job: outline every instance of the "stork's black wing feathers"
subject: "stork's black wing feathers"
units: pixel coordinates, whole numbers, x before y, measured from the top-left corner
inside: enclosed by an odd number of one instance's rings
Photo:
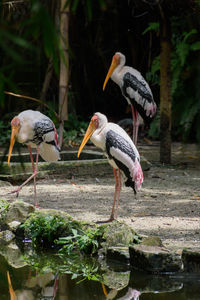
[[[154,100],[153,99],[152,95],[147,87],[146,88],[145,82],[140,81],[137,77],[132,74],[128,72],[124,74],[123,80],[124,84],[123,88],[123,92],[126,97],[128,97],[126,90],[129,87],[131,87],[133,90],[138,91],[139,95],[143,98],[150,103]]]
[[[33,138],[33,142],[37,145],[39,145],[42,141],[43,143],[44,135],[50,132],[54,131],[54,125],[52,121],[48,119],[45,119],[35,122],[34,127],[34,133],[35,133]],[[51,142],[47,142],[50,143],[54,142],[53,143],[55,144],[55,142],[53,141]]]
[[[130,171],[127,165],[125,164],[117,158],[117,154],[115,157],[115,151],[119,150],[123,155],[123,153],[129,156],[134,163],[137,158],[131,146],[127,140],[122,136],[116,132],[112,130],[109,130],[106,135],[106,151],[109,158],[109,159],[114,160],[114,161],[118,168],[122,170],[127,178],[127,180],[125,183],[126,186],[129,186],[133,188],[135,194],[136,194],[135,185],[131,177]],[[112,155],[111,152],[111,148],[112,150]]]
[[[127,140],[122,136],[116,132],[112,130],[109,130],[106,135],[106,146],[107,154],[110,155],[108,156],[113,158],[113,157],[110,152],[111,147],[117,149],[119,149],[121,152],[126,154],[135,162],[136,157],[134,152],[131,146]]]
[[[154,100],[152,94],[149,90],[145,84],[145,79],[144,82],[140,81],[137,77],[132,74],[128,72],[127,71],[124,75],[123,80],[122,92],[125,97],[129,99],[132,104],[140,114],[145,121],[149,122],[149,121],[153,119],[146,115],[145,110],[145,106],[146,102],[152,103]],[[128,88],[130,88],[134,91],[137,92],[140,98],[139,104],[134,98],[135,97],[131,98],[127,91]]]

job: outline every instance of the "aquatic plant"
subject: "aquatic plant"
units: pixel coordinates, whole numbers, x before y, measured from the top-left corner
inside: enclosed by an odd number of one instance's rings
[[[57,252],[40,252],[39,254],[35,251],[28,251],[23,257],[27,264],[40,275],[48,273],[58,274],[67,274],[71,276],[71,279],[78,280],[77,283],[78,283],[86,279],[96,281],[102,281],[102,273],[100,265],[97,259],[87,255],[79,253],[73,253],[73,255],[57,255]]]
[[[61,249],[59,251],[59,255],[62,255],[71,254],[74,250],[82,252],[89,254],[93,254],[97,251],[99,244],[98,240],[99,240],[100,235],[100,231],[98,228],[94,229],[88,228],[84,230],[82,230],[72,229],[72,231],[70,235],[63,237],[61,237],[55,242],[59,245],[63,245]]]
[[[97,228],[91,228],[81,223],[70,219],[66,220],[63,216],[56,214],[52,214],[37,212],[30,215],[30,216],[21,227],[24,231],[26,237],[32,240],[32,244],[35,249],[44,248],[54,247],[56,246],[60,248],[59,253],[61,255],[72,254],[73,251],[77,252],[83,252],[87,254],[93,254],[98,248],[98,241],[100,237],[100,230]]]
[[[45,213],[43,214],[39,212],[38,212],[31,214],[29,218],[20,227],[24,229],[25,235],[26,237],[31,239],[33,247],[37,248],[41,247],[46,248],[52,247],[55,245],[54,241],[60,237],[64,235],[63,234],[67,232],[71,232],[71,229],[72,225],[70,222],[66,222],[65,218],[57,214],[53,215],[52,215]]]

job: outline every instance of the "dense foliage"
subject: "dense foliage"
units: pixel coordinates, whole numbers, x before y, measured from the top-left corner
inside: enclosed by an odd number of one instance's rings
[[[59,251],[59,256],[68,255],[73,255],[74,253],[81,252],[89,254],[92,254],[96,252],[99,246],[98,241],[101,234],[102,234],[98,228],[94,229],[88,227],[80,229],[80,224],[77,222],[69,219],[68,223],[65,218],[57,214],[53,215],[46,213],[37,212],[32,214],[31,214],[30,218],[26,220],[24,224],[21,225],[21,227],[24,231],[26,238],[31,239],[33,248],[38,249],[48,249],[59,245],[60,250]]]
[[[171,21],[172,51],[171,63],[172,81],[171,88],[173,117],[172,134],[175,140],[200,142],[200,104],[199,91],[200,71],[198,66],[200,58],[200,31],[200,6],[198,0],[172,1],[166,0],[160,1],[116,0],[104,1],[78,0],[74,1],[66,0],[66,5],[70,5],[69,40],[69,75],[68,106],[70,115],[70,137],[64,138],[67,143],[78,138],[80,129],[86,127],[82,120],[87,123],[94,111],[100,111],[107,114],[110,120],[116,121],[132,116],[118,87],[110,80],[104,93],[102,90],[102,85],[113,54],[117,51],[123,52],[126,56],[128,65],[131,65],[140,71],[149,81],[155,100],[159,107],[160,36],[159,32],[160,18],[160,9],[158,3],[162,6],[162,10],[167,13]],[[1,56],[0,69],[0,141],[2,145],[8,142],[8,132],[7,127],[12,116],[21,110],[31,108],[41,110],[52,117],[57,127],[58,121],[52,111],[33,101],[6,95],[3,91],[10,91],[38,98],[45,102],[52,109],[58,112],[58,101],[59,63],[62,58],[59,31],[59,1],[51,0],[32,0],[28,1],[0,1],[1,24],[0,29],[0,52]],[[159,138],[159,112],[149,132],[152,138]],[[45,80],[48,72],[51,76],[47,86]],[[69,121],[64,127],[69,131]]]

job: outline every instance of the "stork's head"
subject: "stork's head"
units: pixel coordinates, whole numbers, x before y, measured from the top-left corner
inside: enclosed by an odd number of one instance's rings
[[[125,57],[122,53],[118,52],[116,52],[112,59],[112,61],[109,69],[104,82],[103,87],[103,92],[109,79],[114,71],[117,67],[118,65],[122,65],[122,67],[125,63]]]
[[[8,165],[10,162],[10,160],[13,147],[19,131],[20,127],[20,121],[18,117],[14,117],[11,122],[11,135],[10,144],[8,158]]]
[[[80,146],[79,149],[77,157],[79,157],[82,150],[85,145],[95,131],[96,130],[103,127],[106,122],[107,124],[107,119],[105,115],[102,114],[97,112],[98,113],[95,113],[91,119],[91,120],[88,127],[84,137]]]

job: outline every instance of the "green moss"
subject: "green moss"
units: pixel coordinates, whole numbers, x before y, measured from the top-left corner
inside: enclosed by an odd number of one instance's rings
[[[150,246],[155,246],[162,247],[163,245],[161,239],[157,236],[151,236],[143,238],[143,239],[141,244],[143,245]]]
[[[2,199],[0,201],[0,225],[1,227],[4,223],[6,214],[7,214],[8,209],[10,205],[11,204],[7,201]]]
[[[136,244],[140,242],[140,237],[136,234],[134,230],[124,223],[116,220],[114,220],[114,221],[108,224],[102,225],[103,233],[102,239],[104,240],[104,248],[107,248],[119,246],[124,246],[128,247],[131,244]]]

